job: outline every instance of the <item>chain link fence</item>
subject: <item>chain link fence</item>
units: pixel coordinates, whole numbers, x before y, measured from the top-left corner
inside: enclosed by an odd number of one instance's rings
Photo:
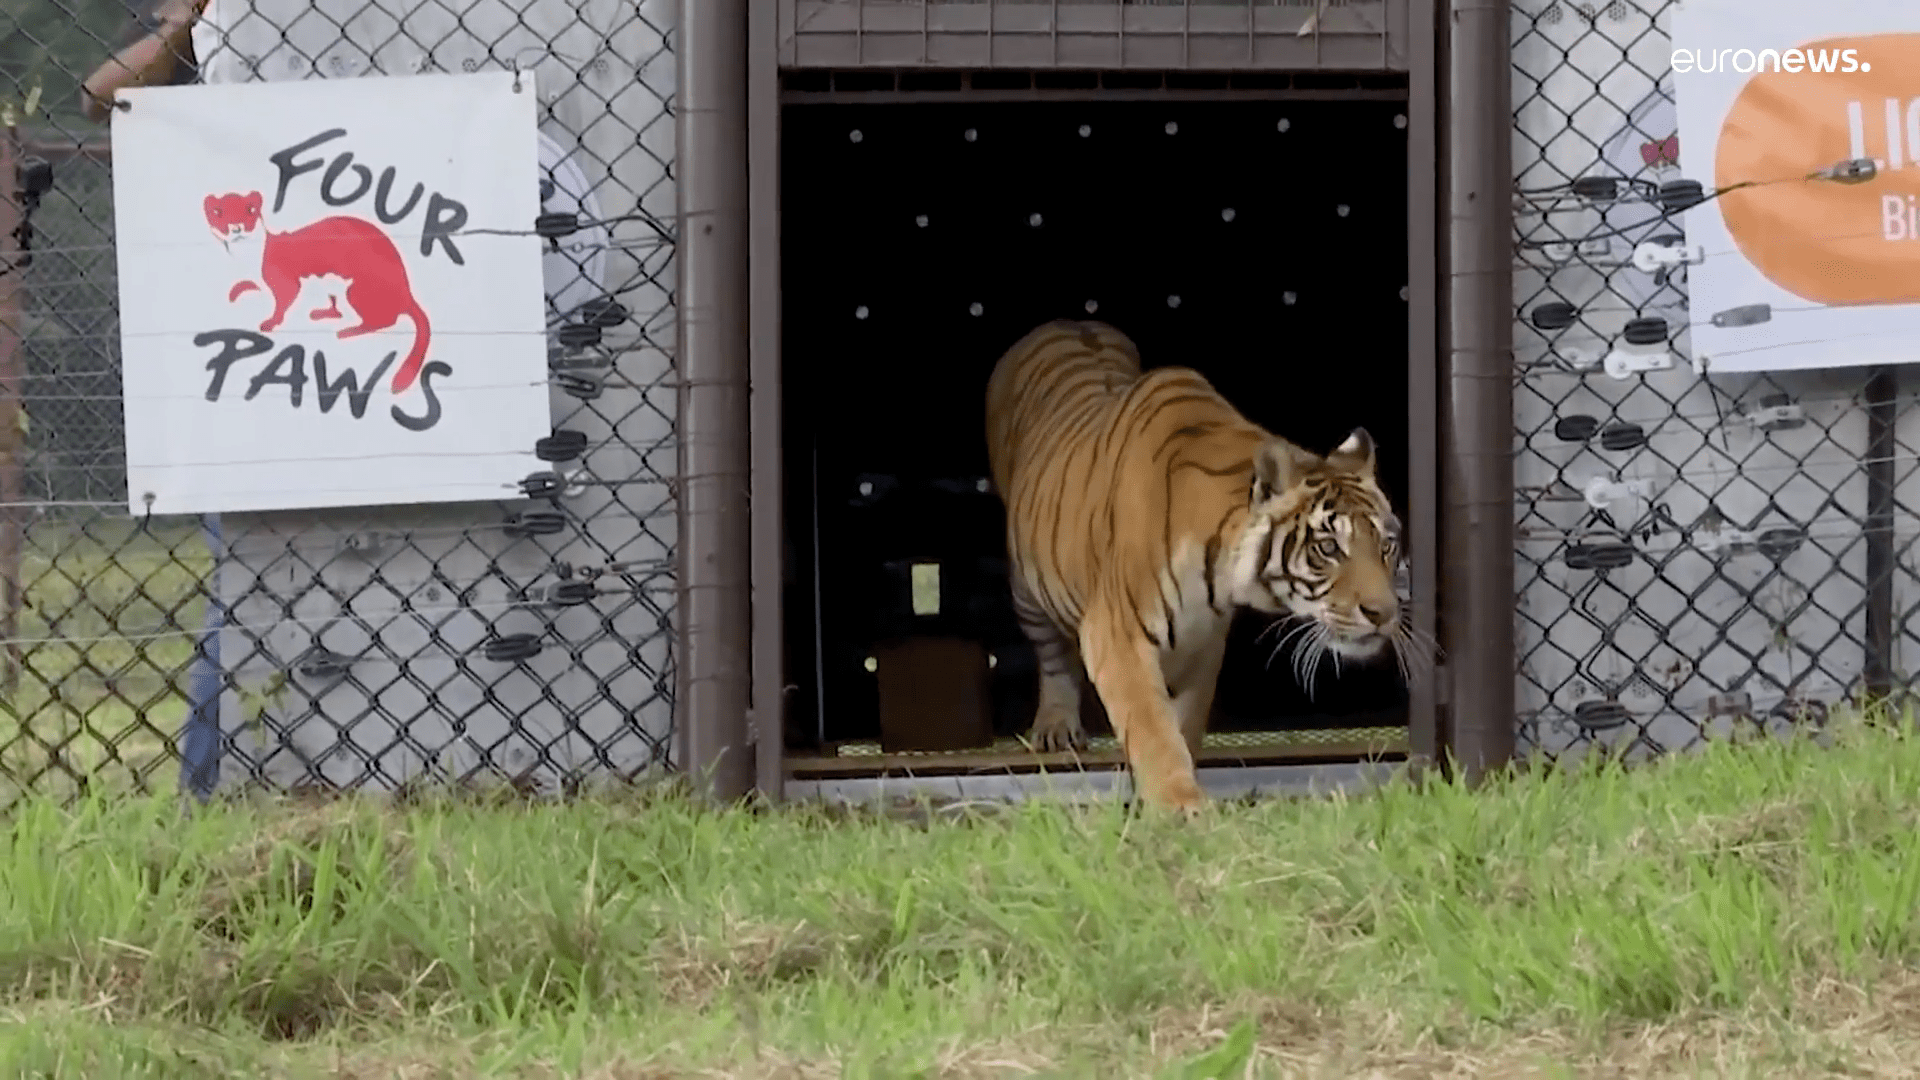
[[[1673,182],[1691,180],[1712,192],[1711,163],[1677,139],[1667,26],[1674,4],[1663,0],[1516,0],[1512,36],[1517,231],[1515,375],[1520,749],[1545,758],[1573,756],[1600,744],[1634,757],[1686,748],[1744,726],[1778,730],[1821,721],[1838,702],[1878,699],[1905,686],[1915,579],[1909,556],[1919,418],[1890,368],[1761,375],[1701,372],[1690,357],[1685,267],[1650,274],[1632,266],[1637,244],[1680,245],[1682,232]]]
[[[83,115],[79,83],[167,13],[135,0],[68,0],[0,12],[0,181],[11,184],[0,214],[0,640],[6,647],[0,739],[0,800],[105,781],[139,787],[399,788],[425,781],[497,781],[552,792],[669,765],[673,710],[674,399],[673,180],[671,5],[657,0],[467,0],[420,6],[389,0],[211,0],[194,35],[193,76],[223,82],[513,68],[534,71],[542,101],[542,207],[586,223],[546,253],[554,430],[551,497],[497,503],[171,519],[127,517],[109,158],[105,127]],[[1568,758],[1599,744],[1641,755],[1684,749],[1742,726],[1817,725],[1831,705],[1905,687],[1915,580],[1909,562],[1917,416],[1890,368],[1747,376],[1704,373],[1690,360],[1685,268],[1650,274],[1631,265],[1637,244],[1678,244],[1680,221],[1660,186],[1691,175],[1675,132],[1665,0],[1515,0],[1513,27],[1517,236],[1515,373],[1520,741],[1523,754]]]
[[[98,783],[141,789],[401,789],[421,782],[503,784],[550,793],[644,776],[671,764],[675,431],[672,3],[620,0],[212,0],[174,53],[169,81],[235,82],[510,69],[533,72],[539,96],[542,215],[572,215],[577,229],[552,240],[544,254],[553,428],[520,500],[189,518],[128,517],[108,130],[82,107],[81,82],[190,7],[186,0],[62,0],[0,11],[0,217],[0,406],[0,637],[6,647],[0,738],[0,809],[29,791],[70,793]]]

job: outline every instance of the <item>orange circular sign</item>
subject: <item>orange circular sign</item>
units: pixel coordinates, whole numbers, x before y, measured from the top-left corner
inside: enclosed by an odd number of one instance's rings
[[[1725,117],[1716,147],[1714,188],[1755,181],[1760,185],[1728,193],[1715,200],[1739,252],[1773,283],[1815,304],[1856,305],[1920,302],[1920,34],[1908,33],[1833,38],[1798,46],[1797,53],[1833,58],[1853,49],[1858,69],[1814,71],[1798,56],[1784,66],[1800,70],[1775,70],[1771,56],[1738,94]],[[1795,179],[1858,156],[1879,160],[1878,175],[1859,185]]]

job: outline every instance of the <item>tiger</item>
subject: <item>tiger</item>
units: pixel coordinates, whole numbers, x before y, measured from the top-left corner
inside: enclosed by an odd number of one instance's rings
[[[1013,609],[1040,662],[1039,702],[1026,741],[1038,751],[1084,748],[1080,709],[1083,672],[1103,702],[1143,802],[1192,816],[1207,803],[1194,774],[1234,613],[1240,607],[1295,619],[1296,673],[1306,679],[1324,656],[1366,661],[1411,643],[1396,585],[1402,525],[1376,480],[1374,439],[1358,427],[1327,456],[1318,456],[1248,421],[1197,370],[1165,366],[1144,373],[1135,342],[1103,321],[1054,320],[1032,330],[999,357],[986,390],[986,433],[992,482],[1005,508]]]

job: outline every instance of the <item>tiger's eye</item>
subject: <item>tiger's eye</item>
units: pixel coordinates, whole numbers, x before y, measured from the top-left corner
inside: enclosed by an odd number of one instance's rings
[[[1328,538],[1318,542],[1317,547],[1320,554],[1329,558],[1337,557],[1340,553],[1340,546],[1336,540]]]

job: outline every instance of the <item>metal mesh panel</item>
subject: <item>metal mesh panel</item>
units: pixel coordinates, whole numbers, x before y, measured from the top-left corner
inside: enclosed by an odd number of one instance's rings
[[[192,35],[200,79],[225,82],[499,69],[532,70],[540,97],[543,211],[575,213],[579,229],[554,239],[546,255],[553,427],[578,445],[542,455],[557,491],[505,502],[141,520],[127,518],[107,130],[82,113],[80,81],[178,8],[143,0],[62,0],[0,12],[0,180],[8,183],[0,225],[28,224],[0,249],[0,547],[7,691],[0,722],[0,809],[28,791],[67,793],[91,783],[133,787],[397,788],[422,782],[502,782],[552,792],[672,765],[675,333],[673,295],[673,4],[659,0],[460,0],[424,5],[391,0],[212,0]],[[474,223],[474,227],[535,229],[532,221]]]
[[[1661,182],[1691,178],[1711,190],[1711,172],[1696,148],[1677,146],[1667,28],[1671,2],[1522,0],[1514,8],[1512,43],[1517,229],[1515,381],[1520,752],[1560,758],[1606,743],[1633,755],[1683,749],[1751,722],[1773,728],[1819,720],[1833,701],[1901,683],[1913,637],[1903,631],[1915,581],[1906,559],[1917,413],[1897,397],[1892,373],[1862,369],[1770,375],[1705,374],[1690,361],[1685,270],[1649,275],[1630,265],[1636,244],[1678,242],[1682,224],[1656,197]],[[1671,338],[1672,367],[1609,375],[1603,359],[1612,349],[1657,354],[1663,345],[1635,346],[1628,333]]]
[[[781,64],[789,68],[913,67],[1288,70],[1407,70],[1408,56],[1408,0],[915,0],[782,0],[780,11]]]

